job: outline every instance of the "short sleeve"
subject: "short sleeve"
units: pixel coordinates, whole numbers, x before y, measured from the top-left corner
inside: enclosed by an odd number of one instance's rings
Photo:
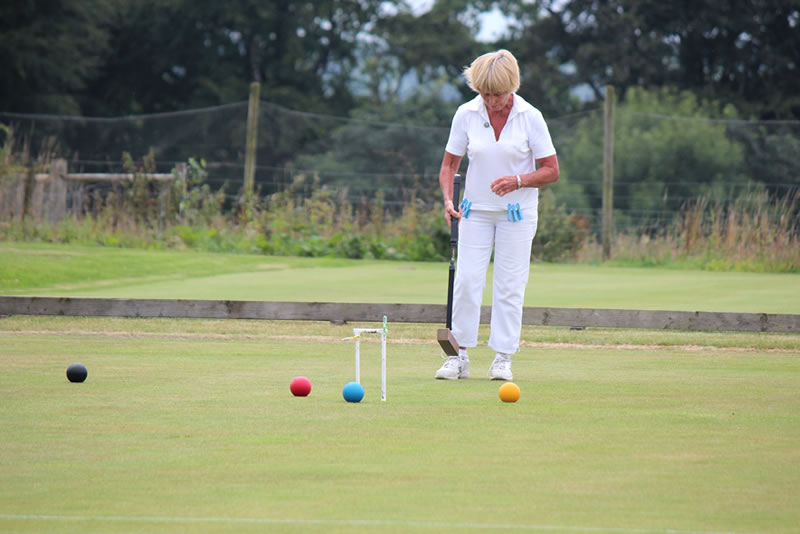
[[[529,135],[529,145],[535,160],[556,154],[556,151],[551,139],[548,128],[540,111],[536,110],[531,116],[528,121]]]
[[[459,108],[455,114],[452,121],[449,137],[445,150],[450,153],[456,156],[465,156],[468,146],[467,123],[467,118],[463,108]]]

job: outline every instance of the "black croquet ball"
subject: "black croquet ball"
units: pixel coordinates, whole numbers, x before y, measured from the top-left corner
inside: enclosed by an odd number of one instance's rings
[[[70,382],[84,382],[87,377],[88,372],[85,366],[79,363],[72,363],[67,369],[66,373],[67,377]]]

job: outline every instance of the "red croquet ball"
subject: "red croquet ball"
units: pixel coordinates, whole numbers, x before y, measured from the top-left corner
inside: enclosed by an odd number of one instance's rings
[[[309,395],[312,388],[310,380],[304,376],[298,376],[291,381],[290,388],[291,393],[295,396],[305,397]]]

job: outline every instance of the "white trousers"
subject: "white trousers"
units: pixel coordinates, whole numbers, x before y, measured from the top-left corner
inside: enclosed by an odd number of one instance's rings
[[[509,222],[507,212],[479,211],[470,211],[468,218],[462,218],[459,224],[458,254],[454,289],[452,331],[455,338],[462,347],[475,347],[477,343],[481,304],[487,276],[487,271],[494,246],[494,268],[492,292],[491,333],[488,345],[496,352],[512,354],[519,350],[519,345],[525,288],[529,277],[532,242],[537,228],[537,211],[525,210],[521,221]]]

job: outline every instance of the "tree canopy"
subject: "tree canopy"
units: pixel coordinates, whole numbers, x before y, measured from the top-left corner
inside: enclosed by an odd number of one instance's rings
[[[262,98],[287,107],[347,115],[360,106],[392,106],[419,87],[447,81],[454,95],[469,96],[458,75],[477,54],[504,46],[520,59],[525,95],[547,114],[561,115],[588,105],[574,96],[581,87],[599,99],[606,84],[616,85],[623,97],[629,87],[671,87],[735,106],[744,115],[756,118],[800,118],[800,6],[791,0],[714,0],[703,2],[663,2],[659,0],[438,0],[424,13],[415,12],[405,1],[357,0],[324,0],[312,2],[237,0],[31,0],[0,5],[0,111],[115,116],[227,103],[245,99],[250,81],[262,82]],[[481,11],[496,8],[509,19],[509,30],[494,42],[478,41]]]
[[[570,82],[586,84],[599,98],[604,84],[614,85],[623,92],[633,86],[657,87],[670,86],[695,92],[699,96],[727,102],[756,118],[800,118],[800,3],[784,0],[713,0],[701,2],[661,2],[653,0],[610,0],[602,2],[591,0],[541,0],[526,9],[547,14],[519,27],[516,35],[531,48],[544,52],[550,61],[571,67]]]

